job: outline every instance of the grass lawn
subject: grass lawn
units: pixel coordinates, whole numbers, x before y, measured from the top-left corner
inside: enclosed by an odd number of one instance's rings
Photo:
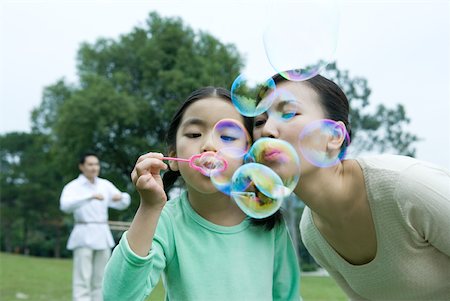
[[[72,260],[68,259],[50,259],[0,253],[0,300],[4,301],[21,300],[26,300],[66,301],[71,300]],[[302,277],[302,281],[301,286],[302,296],[305,301],[334,300],[346,300],[344,295],[331,278],[327,277]],[[164,301],[164,288],[160,282],[147,301]]]

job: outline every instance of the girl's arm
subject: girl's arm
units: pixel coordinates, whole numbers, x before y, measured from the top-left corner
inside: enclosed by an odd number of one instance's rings
[[[170,244],[172,235],[170,235],[171,227],[169,217],[160,219],[162,211],[167,199],[159,172],[168,167],[159,158],[163,155],[149,153],[139,158],[133,171],[131,177],[141,197],[141,203],[129,229],[123,236],[119,244],[115,249],[105,270],[103,285],[104,300],[144,300],[158,282],[160,274],[165,267],[167,260],[166,256],[172,252]],[[154,236],[158,225],[158,235]]]
[[[162,179],[160,173],[160,169],[167,169],[167,166],[161,159],[164,155],[155,153],[149,153],[139,158],[131,175],[132,181],[139,193],[141,199],[139,207],[128,231],[127,238],[130,247],[138,256],[147,256],[151,248],[153,239],[158,221],[162,210],[167,201],[167,197],[164,191]]]
[[[167,263],[172,259],[174,246],[173,239],[173,231],[170,216],[167,212],[163,212],[160,218],[150,252],[145,256],[139,256],[131,249],[128,243],[128,232],[124,233],[119,244],[114,250],[112,255],[105,269],[105,273],[103,283],[103,297],[105,301],[128,300],[145,300],[159,282],[161,274],[166,267]]]

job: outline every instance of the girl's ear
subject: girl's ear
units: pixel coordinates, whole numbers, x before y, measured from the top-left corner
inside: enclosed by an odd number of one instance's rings
[[[345,141],[346,137],[346,129],[345,125],[342,121],[338,121],[337,124],[333,130],[332,135],[330,135],[327,145],[327,151],[331,152],[340,151],[341,147]]]
[[[168,163],[170,170],[175,171],[179,171],[178,162],[176,161],[169,161]],[[169,151],[169,154],[167,154],[171,157],[176,157],[176,152],[174,151]]]

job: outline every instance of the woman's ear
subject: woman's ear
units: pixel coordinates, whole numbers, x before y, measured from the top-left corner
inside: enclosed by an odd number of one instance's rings
[[[179,171],[178,162],[176,161],[172,161],[172,160],[168,162],[168,167],[169,165],[170,170],[175,171]],[[169,151],[169,156],[172,157],[176,157],[176,152],[174,151]]]
[[[327,144],[327,150],[331,152],[338,151],[340,151],[341,147],[345,141],[347,136],[345,124],[341,121],[338,121],[332,131]]]

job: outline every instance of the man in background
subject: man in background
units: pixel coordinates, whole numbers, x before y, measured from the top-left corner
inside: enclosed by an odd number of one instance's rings
[[[122,210],[128,207],[130,203],[130,194],[119,191],[110,181],[98,177],[100,172],[100,164],[98,156],[93,153],[86,153],[80,157],[79,163],[80,175],[65,186],[60,197],[60,209],[67,213],[73,213],[75,226],[69,237],[67,248],[73,251],[73,301],[102,301],[102,284],[104,268],[111,254],[111,248],[116,246],[108,225],[108,208]]]

